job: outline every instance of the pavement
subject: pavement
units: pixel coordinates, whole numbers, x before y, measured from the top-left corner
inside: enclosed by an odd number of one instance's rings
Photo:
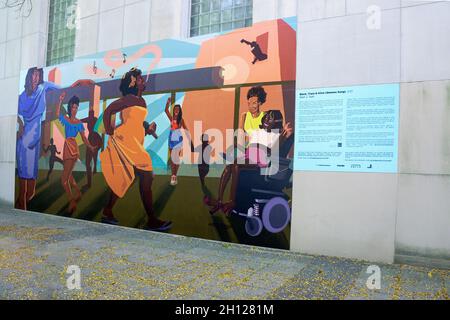
[[[381,272],[381,289],[370,290],[367,286],[369,262],[318,256],[307,256],[286,251],[217,242],[111,226],[86,221],[35,213],[31,213],[7,209],[0,209],[0,299],[71,299],[93,300],[102,299],[195,300],[212,299],[239,300],[358,299],[382,300],[387,299],[426,299],[449,300],[450,280],[450,270],[443,270],[403,265],[391,265],[377,264]],[[79,266],[81,289],[70,290],[66,283],[71,274],[67,272],[69,266]]]

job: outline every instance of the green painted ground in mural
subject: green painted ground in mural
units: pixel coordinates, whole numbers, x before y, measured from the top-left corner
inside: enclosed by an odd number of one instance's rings
[[[216,195],[218,191],[219,178],[206,178],[207,189],[203,191],[198,177],[179,177],[179,184],[175,187],[170,186],[169,182],[170,176],[156,175],[153,184],[153,197],[155,213],[162,219],[173,221],[173,227],[169,233],[206,239],[245,244],[271,247],[281,249],[289,249],[290,237],[290,225],[282,233],[274,234],[264,231],[260,236],[253,238],[247,235],[245,228],[245,219],[237,216],[228,217],[221,213],[211,216],[203,201],[204,193]],[[47,171],[42,169],[39,173],[36,191],[36,195],[30,204],[29,210],[63,216],[68,216],[68,201],[60,182],[60,171],[53,171],[49,181],[46,180]],[[93,177],[93,186],[88,190],[83,190],[83,196],[72,218],[95,221],[100,222],[102,211],[107,202],[109,196],[106,183],[100,172]],[[137,228],[142,228],[146,221],[146,214],[140,198],[138,183],[134,183],[125,197],[119,201],[114,209],[115,216],[122,226]],[[85,172],[74,172],[74,177],[81,189],[87,181]],[[18,191],[18,183],[16,183],[16,195]],[[291,190],[287,190],[289,195]]]

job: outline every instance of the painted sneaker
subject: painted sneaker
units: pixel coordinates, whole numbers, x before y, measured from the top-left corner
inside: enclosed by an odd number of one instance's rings
[[[170,221],[161,221],[160,225],[158,226],[146,226],[144,229],[148,231],[163,232],[170,230],[172,227],[172,222]]]
[[[115,226],[119,226],[119,221],[118,221],[114,218],[103,216],[102,215],[101,222],[102,223]]]

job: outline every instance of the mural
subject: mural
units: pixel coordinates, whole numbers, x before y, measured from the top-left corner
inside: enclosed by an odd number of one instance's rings
[[[296,51],[296,17],[256,23],[251,27],[230,32],[180,40],[170,39],[143,45],[100,53],[77,59],[71,63],[47,68],[32,68],[22,72],[18,110],[16,208],[149,230],[223,241],[289,249],[291,208],[295,105]]]

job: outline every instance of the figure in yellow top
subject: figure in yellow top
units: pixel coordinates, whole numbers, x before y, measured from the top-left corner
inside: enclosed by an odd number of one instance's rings
[[[265,113],[260,110],[262,105],[266,102],[267,94],[263,87],[258,86],[250,89],[247,94],[248,112],[242,114],[239,127],[245,131],[246,135],[244,137],[242,134],[238,135],[238,148],[243,146],[247,147],[249,139],[254,132],[261,129],[262,123]],[[210,213],[213,214],[220,210],[221,210],[228,214],[235,206],[234,200],[237,189],[237,180],[239,166],[235,163],[225,167],[220,179],[218,196],[217,200],[207,197],[204,198],[204,202],[210,207]],[[223,200],[227,186],[231,178],[232,182],[230,196],[230,201],[224,204]]]
[[[258,111],[259,115],[253,114],[249,111],[249,112],[244,113],[242,117],[245,118],[244,123],[244,130],[250,137],[255,130],[259,130],[262,122],[262,120],[266,112],[262,112]]]
[[[260,129],[265,112],[260,110],[261,106],[265,103],[267,98],[267,94],[263,87],[254,87],[249,90],[247,95],[248,105],[248,111],[241,115],[240,128],[244,129],[248,136],[251,136],[254,131]]]
[[[144,147],[144,139],[147,134],[153,134],[157,126],[143,127],[147,114],[147,106],[145,101],[142,97],[142,93],[145,89],[145,81],[140,70],[134,68],[125,74],[121,81],[120,87],[123,97],[114,102],[105,110],[104,119],[105,130],[109,136],[107,148],[100,154],[101,165],[104,177],[111,191],[110,199],[103,212],[102,222],[113,224],[118,224],[113,214],[112,210],[118,199],[123,198],[137,176],[140,180],[140,195],[148,217],[147,230],[165,231],[171,228],[171,222],[158,220],[154,215],[152,193],[153,171],[151,158]],[[115,129],[112,121],[112,116],[121,113],[122,124]]]

